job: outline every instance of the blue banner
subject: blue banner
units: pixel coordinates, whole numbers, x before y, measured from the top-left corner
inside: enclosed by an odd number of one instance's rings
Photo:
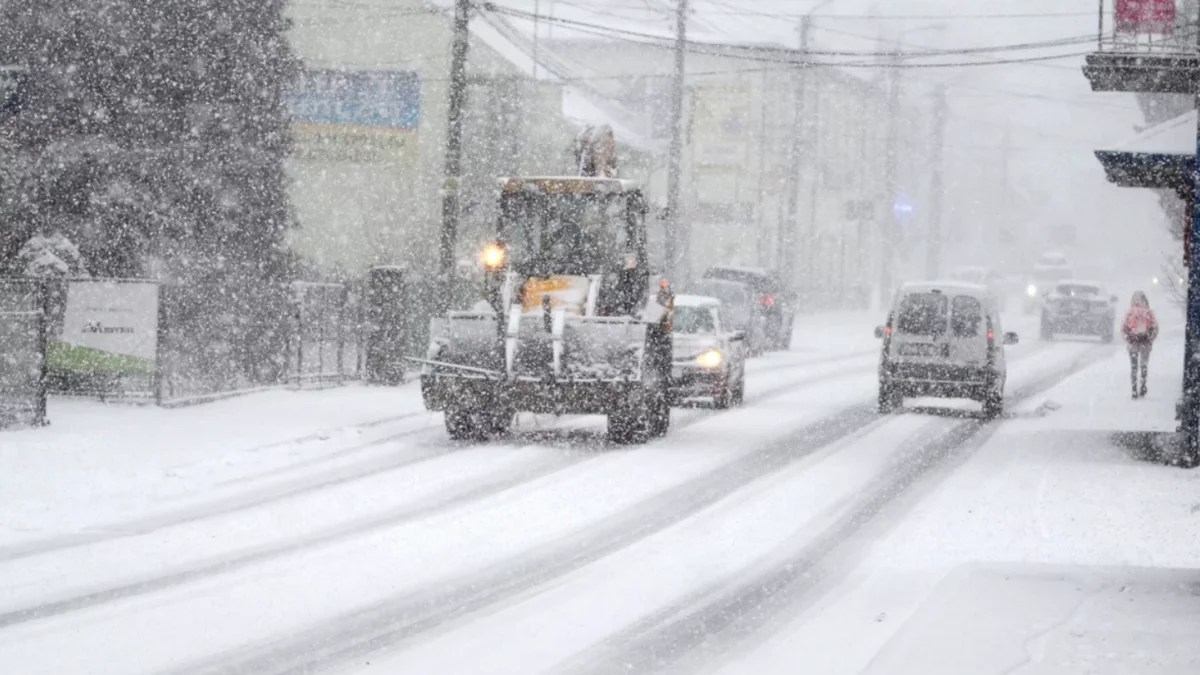
[[[385,127],[404,130],[418,130],[420,122],[420,82],[417,73],[408,71],[368,71],[306,70],[301,73],[291,97],[289,106],[295,123],[332,125]]]

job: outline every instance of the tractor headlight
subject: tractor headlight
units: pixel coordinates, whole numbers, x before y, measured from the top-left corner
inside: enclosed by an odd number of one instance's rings
[[[506,258],[506,251],[502,245],[494,243],[488,245],[484,250],[482,255],[483,263],[488,270],[495,270],[500,269],[504,265]]]
[[[711,349],[696,357],[696,362],[701,366],[707,368],[715,368],[720,366],[723,360],[723,356],[719,350]]]
[[[1038,288],[1033,284],[1029,284],[1026,289],[1026,292],[1029,297],[1036,297]]]

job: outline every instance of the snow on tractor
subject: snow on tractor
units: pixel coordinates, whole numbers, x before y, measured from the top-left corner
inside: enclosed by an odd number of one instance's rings
[[[483,250],[485,311],[454,311],[431,321],[431,341],[420,381],[427,409],[444,411],[447,431],[455,439],[483,439],[507,432],[517,412],[607,415],[609,439],[619,443],[640,443],[665,434],[669,425],[669,390],[673,293],[668,283],[652,275],[646,252],[645,199],[635,182],[617,179],[611,130],[587,131],[575,144],[579,175],[558,177],[517,177],[500,179],[500,215],[496,239]]]

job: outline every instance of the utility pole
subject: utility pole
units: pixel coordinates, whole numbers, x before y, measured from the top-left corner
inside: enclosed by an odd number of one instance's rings
[[[681,216],[682,148],[682,124],[685,69],[686,27],[688,7],[688,0],[678,0],[675,51],[675,66],[671,106],[671,137],[668,162],[668,181],[667,214],[665,222],[665,255],[668,278],[674,283],[686,282],[690,271],[688,251],[689,247],[690,229]]]
[[[932,172],[930,190],[930,224],[929,228],[926,276],[930,279],[940,278],[940,258],[942,242],[942,225],[944,157],[944,147],[945,133],[948,114],[945,84],[939,84],[935,87],[933,113],[934,119]]]
[[[756,255],[759,266],[767,267],[766,254],[767,240],[765,210],[766,178],[765,173],[766,169],[768,108],[767,103],[767,72],[765,68],[760,75],[760,87],[761,91],[759,96],[760,114],[760,121],[758,139],[758,151],[757,186],[755,206],[755,211],[757,231],[756,246]]]
[[[897,195],[897,168],[899,149],[899,117],[902,113],[900,105],[900,75],[898,67],[888,68],[888,100],[886,112],[888,119],[888,135],[885,162],[884,189],[884,208],[880,208],[881,224],[881,270],[879,294],[880,306],[887,307],[891,297],[894,272],[896,248],[896,229],[894,205]],[[893,61],[893,66],[898,66],[901,62],[898,54]]]
[[[790,291],[796,286],[796,250],[797,246],[800,176],[805,140],[805,109],[806,105],[804,68],[808,67],[809,30],[811,25],[811,17],[807,15],[802,18],[799,28],[800,50],[805,62],[793,69],[794,97],[792,128],[789,155],[790,168],[786,184],[787,204],[787,218],[780,236],[780,273],[785,275],[785,283]]]
[[[539,26],[540,4],[540,0],[535,0],[534,5],[532,52],[532,77],[534,81],[535,91],[537,87],[538,67],[538,56],[540,25]]]
[[[440,242],[440,265],[445,291],[443,297],[449,298],[455,272],[455,257],[460,210],[460,200],[463,121],[467,99],[466,65],[468,54],[468,39],[470,0],[456,0],[454,16],[449,88],[447,138],[442,196],[442,228]]]

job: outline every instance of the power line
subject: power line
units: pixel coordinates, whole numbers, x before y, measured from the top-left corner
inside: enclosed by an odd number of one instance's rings
[[[964,14],[915,14],[911,15],[893,14],[811,14],[804,12],[768,12],[740,7],[734,2],[715,0],[709,1],[727,10],[714,10],[707,8],[695,8],[693,14],[709,14],[739,16],[761,16],[771,18],[797,18],[808,15],[813,18],[843,20],[946,20],[969,19],[973,20],[1047,18],[1076,18],[1097,16],[1095,11],[1075,12],[982,13]],[[664,14],[669,13],[664,9],[649,8],[646,3],[625,4],[606,2],[601,6],[609,10],[647,10]],[[559,0],[565,4],[581,8],[594,9],[594,5],[585,5],[567,0]]]
[[[975,67],[1031,63],[1077,57],[1091,54],[1092,50],[1030,57],[959,62],[917,63],[866,61],[813,61],[806,59],[785,59],[760,56],[745,52],[768,52],[806,57],[824,52],[805,52],[784,48],[766,48],[688,41],[684,47],[691,53],[723,57],[747,61],[807,67],[877,68],[892,69],[919,69]],[[616,39],[638,44],[651,48],[670,49],[659,36],[575,21],[555,19],[578,32]],[[906,58],[916,58],[959,54],[969,55],[980,50],[962,51],[948,50],[944,52],[909,52],[879,53],[879,55]],[[526,19],[532,16],[522,12],[513,12],[491,5],[495,13]],[[1004,48],[990,48],[993,53],[1002,52]],[[1090,43],[1095,37],[1090,37],[1085,40]],[[1020,48],[1034,48],[1032,44]],[[863,52],[853,55],[864,56]],[[1070,43],[1062,42],[1061,47]]]
[[[792,48],[769,45],[750,45],[717,43],[688,40],[687,45],[769,53],[810,56],[901,58],[926,58],[934,56],[965,55],[981,53],[998,53],[1091,43],[1097,39],[1093,33],[1044,41],[984,47],[949,49],[928,49],[920,52],[888,51],[864,51],[798,50]],[[667,40],[664,36],[558,17],[551,18],[537,17],[542,20],[552,21],[566,26],[597,30],[644,40],[661,41]],[[485,9],[517,18],[532,20],[535,14],[485,1],[483,5]]]

